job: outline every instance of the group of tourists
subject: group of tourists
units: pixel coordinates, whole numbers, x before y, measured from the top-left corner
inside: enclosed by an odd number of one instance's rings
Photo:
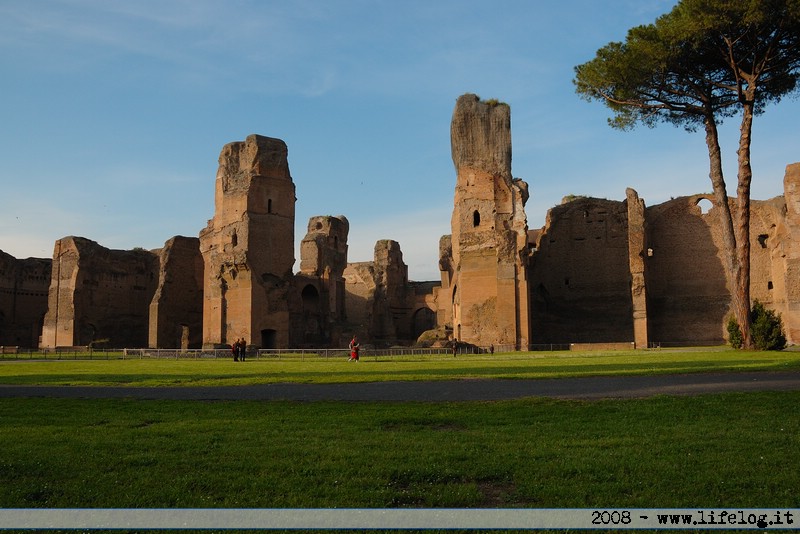
[[[233,343],[231,348],[234,361],[245,361],[246,356],[247,344],[243,338],[239,338]]]

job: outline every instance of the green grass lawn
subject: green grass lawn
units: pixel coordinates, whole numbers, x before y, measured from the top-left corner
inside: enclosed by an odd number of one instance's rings
[[[486,403],[198,402],[176,401],[0,399],[0,507],[723,507],[799,507],[800,462],[800,392],[731,394],[587,402],[532,399]]]
[[[58,399],[0,399],[0,507],[204,507],[534,507],[538,508],[587,507],[800,507],[800,409],[800,392],[703,395],[629,400],[569,401],[534,399],[494,402],[427,403],[353,402],[90,400]],[[177,385],[227,385],[269,382],[330,382],[474,378],[525,378],[750,370],[797,370],[799,353],[724,351],[514,354],[451,359],[371,361],[200,361],[167,360],[0,362],[0,384]]]
[[[366,358],[358,363],[349,363],[344,359],[271,359],[236,362],[226,359],[177,360],[173,359],[8,361],[0,362],[0,384],[157,386],[194,385],[213,386],[284,382],[311,383],[336,383],[397,380],[434,380],[484,378],[510,379],[678,373],[800,369],[800,352],[752,352],[718,349],[686,351],[651,351],[514,353],[454,357]]]

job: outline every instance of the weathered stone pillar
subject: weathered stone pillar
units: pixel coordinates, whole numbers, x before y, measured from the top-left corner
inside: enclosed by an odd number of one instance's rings
[[[481,346],[497,345],[527,349],[530,336],[528,290],[526,277],[527,249],[527,221],[523,207],[528,198],[527,183],[512,178],[510,109],[508,105],[494,101],[482,102],[476,95],[466,94],[457,99],[451,126],[452,155],[457,175],[453,214],[451,218],[453,275],[451,282],[453,305],[453,328],[456,339]]]
[[[637,192],[631,188],[626,189],[628,229],[628,252],[631,280],[631,292],[635,348],[648,348],[648,331],[646,285],[646,260],[648,253],[647,248],[645,226],[645,210],[644,201],[640,199]]]

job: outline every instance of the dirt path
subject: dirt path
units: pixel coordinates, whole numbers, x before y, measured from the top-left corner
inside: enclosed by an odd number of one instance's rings
[[[334,384],[273,384],[220,387],[133,387],[27,386],[0,385],[0,398],[28,397],[51,398],[134,398],[138,399],[213,400],[376,401],[421,401],[438,402],[461,401],[485,401],[532,397],[544,397],[568,399],[641,398],[659,395],[694,395],[706,393],[759,391],[800,391],[800,371],[786,372],[706,373],[676,375],[572,378],[559,379],[481,380],[468,380]]]

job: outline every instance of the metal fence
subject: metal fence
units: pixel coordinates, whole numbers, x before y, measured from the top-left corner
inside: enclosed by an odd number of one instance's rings
[[[34,349],[18,347],[0,346],[0,360],[94,360],[159,359],[194,360],[208,360],[233,359],[230,348],[206,349],[107,348],[100,349],[82,346]],[[518,351],[514,345],[500,345],[485,347],[478,347],[470,345],[458,346],[454,352],[453,348],[426,348],[394,347],[378,349],[374,348],[361,348],[359,358],[371,360],[405,360],[484,356],[489,357],[498,354],[523,356],[529,352],[570,351],[570,343],[560,344],[532,344]],[[277,360],[296,361],[346,359],[350,356],[348,348],[307,348],[263,349],[249,348],[245,357],[250,360]],[[650,342],[648,350],[725,350],[727,346],[702,346],[685,343]]]
[[[33,348],[7,347],[0,347],[0,360],[87,360],[166,359],[199,360],[233,359],[230,348],[208,349],[109,348],[100,349],[83,346],[34,349]],[[514,345],[501,345],[485,347],[464,345],[456,347],[455,351],[450,347],[411,348],[413,347],[365,348],[360,349],[360,359],[424,359],[482,355],[491,356],[495,354],[518,352]],[[263,349],[249,348],[246,354],[246,359],[257,360],[323,360],[349,358],[348,348],[307,348]],[[569,344],[543,344],[529,346],[528,351],[548,351],[569,350]]]

